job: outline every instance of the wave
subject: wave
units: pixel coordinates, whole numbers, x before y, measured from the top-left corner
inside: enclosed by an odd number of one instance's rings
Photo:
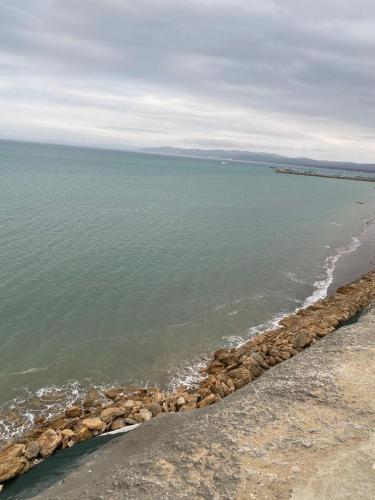
[[[366,235],[371,224],[375,223],[375,216],[364,221],[364,228],[358,236],[353,236],[348,244],[336,249],[335,253],[327,257],[322,267],[324,276],[313,283],[314,290],[312,294],[307,297],[302,301],[295,301],[301,304],[293,310],[279,312],[269,320],[262,324],[250,327],[247,332],[247,336],[237,335],[222,338],[224,347],[233,348],[237,348],[244,344],[252,337],[268,330],[272,330],[278,328],[282,319],[303,309],[327,297],[329,289],[333,282],[336,265],[340,258],[355,251],[361,244],[361,238]],[[199,369],[205,366],[209,356],[207,356],[204,361],[198,360],[189,364],[188,374],[185,376],[184,372],[173,376],[178,381],[178,385],[185,385],[190,386],[198,383],[201,378]],[[295,273],[284,272],[292,280],[305,285],[308,283],[298,279]],[[174,380],[171,381],[171,388],[176,386]]]

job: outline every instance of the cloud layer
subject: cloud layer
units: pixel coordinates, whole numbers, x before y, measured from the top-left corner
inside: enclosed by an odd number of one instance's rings
[[[375,162],[375,3],[371,0],[261,0],[98,0],[3,0],[0,5],[0,137],[126,148],[163,145],[210,148],[234,148],[273,152],[294,156],[303,155],[319,158]]]

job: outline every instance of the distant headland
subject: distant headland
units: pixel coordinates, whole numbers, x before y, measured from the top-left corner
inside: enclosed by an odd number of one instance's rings
[[[375,182],[375,177],[371,177],[358,175],[348,175],[344,173],[338,173],[332,174],[310,171],[312,170],[302,170],[294,168],[293,169],[287,168],[279,168],[275,169],[276,173],[296,175],[315,177],[336,179],[369,182]]]
[[[260,152],[256,152],[236,150],[213,150],[177,148],[166,146],[164,147],[153,147],[140,149],[139,152],[173,156],[180,156],[196,158],[207,158],[224,160],[229,161],[256,162],[268,164],[274,164],[288,166],[306,167],[356,171],[372,173],[375,173],[375,164],[367,164],[351,162],[327,161],[316,160],[302,157],[296,158],[279,155]]]

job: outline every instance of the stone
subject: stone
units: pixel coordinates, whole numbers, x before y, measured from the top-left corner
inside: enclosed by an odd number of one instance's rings
[[[39,448],[40,448],[39,452],[41,457],[45,458],[53,454],[54,451],[58,448],[61,443],[62,439],[61,434],[56,433],[53,429],[47,429],[38,439]]]
[[[203,408],[211,405],[216,402],[216,399],[214,394],[211,394],[197,404],[199,408]]]
[[[162,413],[163,411],[162,406],[158,403],[153,403],[155,404],[150,404],[146,405],[146,407],[151,413],[153,417],[154,417]]]
[[[114,431],[122,428],[126,426],[125,418],[119,417],[112,422],[111,427],[111,431]]]
[[[106,426],[104,422],[100,419],[100,418],[97,417],[93,418],[89,418],[83,419],[83,424],[89,429],[93,431],[98,431],[99,433],[103,432]]]
[[[82,410],[80,406],[72,406],[65,411],[65,415],[67,418],[71,418],[80,417]]]
[[[23,473],[28,467],[28,462],[26,458],[22,457],[11,457],[6,460],[0,459],[0,482],[4,482],[9,480]]]
[[[0,460],[7,460],[7,459],[20,457],[24,455],[26,449],[26,445],[18,443],[11,443],[3,447],[0,451]]]
[[[304,332],[298,333],[295,339],[295,346],[298,348],[303,348],[308,346],[311,342],[311,338],[308,333]]]
[[[185,398],[181,396],[177,399],[176,403],[178,407],[179,406],[183,406],[186,402]]]
[[[91,439],[93,436],[93,432],[85,426],[83,426],[75,435],[74,437],[74,441],[78,442],[82,442]]]
[[[134,425],[138,423],[135,419],[127,417],[127,418],[124,419],[124,420],[127,426],[128,425]]]
[[[109,423],[116,418],[120,416],[124,416],[127,412],[127,408],[121,407],[110,407],[105,409],[101,412],[100,417],[105,423]]]
[[[231,370],[227,372],[230,377],[234,379],[247,379],[251,378],[251,376],[250,372],[246,367],[242,366],[241,367]]]
[[[40,447],[38,442],[36,441],[31,441],[31,442],[27,444],[25,451],[25,458],[29,460],[31,460],[37,457],[39,453]]]
[[[110,388],[106,390],[105,389],[104,393],[106,397],[110,399],[114,399],[119,396],[122,395],[123,395],[124,389],[122,388]]]
[[[143,421],[147,421],[151,419],[152,417],[152,413],[148,410],[144,408],[139,410],[139,414],[141,417]]]

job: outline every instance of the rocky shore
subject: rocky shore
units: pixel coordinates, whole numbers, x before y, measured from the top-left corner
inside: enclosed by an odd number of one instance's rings
[[[195,388],[180,387],[172,394],[167,394],[156,388],[142,388],[131,386],[111,388],[102,394],[92,389],[81,404],[66,409],[64,413],[50,420],[42,419],[37,420],[33,429],[16,441],[6,444],[0,451],[0,491],[5,483],[24,473],[50,456],[57,450],[67,448],[104,433],[124,428],[172,413],[188,412],[198,408],[208,407],[248,384],[273,367],[292,357],[332,332],[364,309],[375,297],[375,270],[363,276],[360,280],[338,289],[335,294],[283,319],[278,328],[263,333],[253,338],[239,348],[218,350],[213,355],[207,366],[202,372],[202,380]]]

